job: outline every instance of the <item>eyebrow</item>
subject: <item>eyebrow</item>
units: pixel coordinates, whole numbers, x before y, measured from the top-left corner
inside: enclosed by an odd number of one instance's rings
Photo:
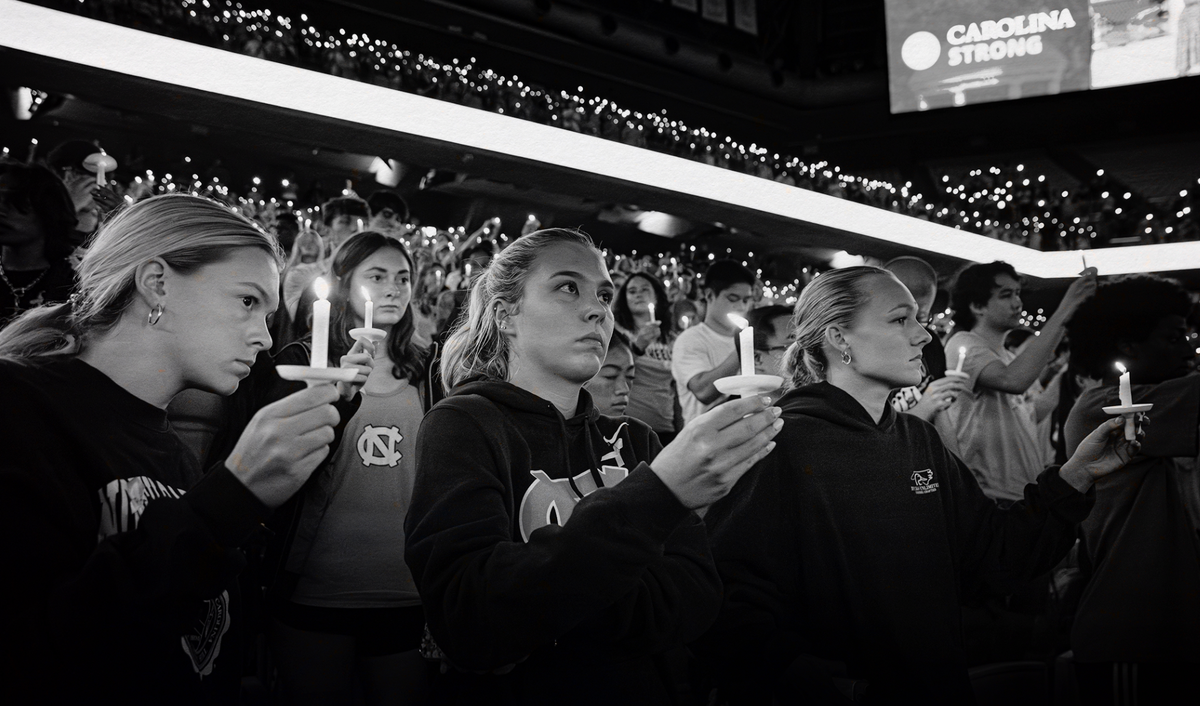
[[[911,310],[917,308],[911,304],[907,303],[901,303],[892,308],[888,313],[894,312],[899,309]]]
[[[270,297],[265,289],[255,282],[243,281],[236,283],[240,286],[245,286],[253,289],[266,301],[270,301]]]
[[[387,269],[378,266],[366,268],[365,272],[380,272],[387,273]],[[411,268],[409,268],[406,263],[404,266],[397,269],[397,274],[402,273],[407,273],[411,272]]]
[[[573,277],[579,279],[588,280],[587,276],[579,272],[575,271],[566,270],[553,273],[550,277],[552,279],[561,276]],[[611,280],[602,280],[600,283],[600,287],[615,288]]]

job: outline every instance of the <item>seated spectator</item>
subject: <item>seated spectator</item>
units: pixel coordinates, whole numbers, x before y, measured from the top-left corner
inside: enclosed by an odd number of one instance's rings
[[[630,399],[631,384],[636,375],[633,351],[627,338],[618,331],[614,331],[605,358],[597,375],[585,384],[583,388],[592,396],[593,404],[600,414],[615,417],[627,416],[627,410]]]
[[[1015,355],[1003,347],[1005,335],[1018,326],[1022,310],[1021,287],[1016,271],[1005,262],[970,265],[959,273],[951,295],[957,331],[946,344],[946,367],[955,368],[963,349],[966,357],[961,369],[968,376],[969,390],[959,396],[950,411],[963,461],[975,473],[986,496],[1010,503],[1021,499],[1024,487],[1043,469],[1041,447],[1033,413],[1023,397],[1051,361],[1055,349],[1076,309],[1094,293],[1096,286],[1095,268],[1090,268],[1070,286],[1061,303],[1023,353]]]
[[[331,256],[344,240],[355,233],[363,231],[370,220],[371,213],[367,202],[355,196],[342,196],[327,201],[321,207],[324,243],[327,257]]]
[[[1195,464],[1200,423],[1200,378],[1193,373],[1196,354],[1188,335],[1188,318],[1194,309],[1187,291],[1173,281],[1150,275],[1133,275],[1101,284],[1094,298],[1082,304],[1070,324],[1071,365],[1103,383],[1082,393],[1066,421],[1065,434],[1069,453],[1079,445],[1088,426],[1109,419],[1102,407],[1119,404],[1117,361],[1124,363],[1131,377],[1133,403],[1150,403],[1153,425],[1140,451],[1126,471],[1096,482],[1096,507],[1082,525],[1078,559],[1083,585],[1070,636],[1082,703],[1179,703],[1197,695],[1196,675],[1200,673],[1200,543],[1200,482]]]
[[[672,373],[676,384],[683,420],[685,424],[728,398],[712,385],[717,379],[738,374],[740,364],[735,342],[738,327],[728,318],[728,314],[745,315],[754,300],[753,287],[757,281],[755,275],[741,263],[730,260],[718,260],[709,267],[704,286],[706,309],[702,324],[684,331],[676,339],[672,353]]]
[[[392,190],[377,190],[368,198],[367,202],[371,215],[368,225],[370,230],[390,235],[401,236],[406,234],[405,226],[409,221],[410,216],[407,204],[401,196]]]
[[[66,302],[74,284],[75,274],[68,259],[73,249],[72,238],[76,222],[76,213],[69,194],[61,180],[45,167],[0,160],[0,283],[0,326],[23,312],[45,304]]]

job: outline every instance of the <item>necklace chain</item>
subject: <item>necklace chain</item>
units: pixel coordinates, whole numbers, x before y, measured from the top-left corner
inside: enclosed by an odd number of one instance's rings
[[[17,309],[22,309],[20,300],[29,291],[39,284],[48,273],[50,268],[45,268],[34,280],[24,287],[15,287],[8,278],[3,263],[2,258],[0,258],[0,278],[13,294],[14,298],[14,303]]]

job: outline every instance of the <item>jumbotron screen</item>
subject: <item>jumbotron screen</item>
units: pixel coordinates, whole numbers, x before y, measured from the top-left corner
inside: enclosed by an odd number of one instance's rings
[[[1200,0],[1051,0],[886,0],[889,78],[892,113],[900,113],[1156,81],[1200,73]]]

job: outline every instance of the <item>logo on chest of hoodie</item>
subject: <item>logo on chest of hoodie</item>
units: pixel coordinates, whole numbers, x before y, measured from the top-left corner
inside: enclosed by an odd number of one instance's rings
[[[933,482],[934,474],[932,469],[923,469],[925,470],[914,471],[910,478],[913,483],[911,489],[914,494],[921,495],[936,492],[940,484]]]
[[[602,487],[611,487],[628,477],[628,469],[623,462],[621,452],[624,446],[624,440],[620,438],[623,423],[611,439],[604,439],[611,450],[601,458],[601,462],[612,461],[616,465],[602,465],[598,472],[602,485],[597,484],[591,470],[586,470],[570,478],[551,478],[542,470],[531,470],[530,474],[534,479],[522,498],[519,511],[519,526],[523,541],[528,542],[532,532],[548,525],[565,526],[578,502]]]

